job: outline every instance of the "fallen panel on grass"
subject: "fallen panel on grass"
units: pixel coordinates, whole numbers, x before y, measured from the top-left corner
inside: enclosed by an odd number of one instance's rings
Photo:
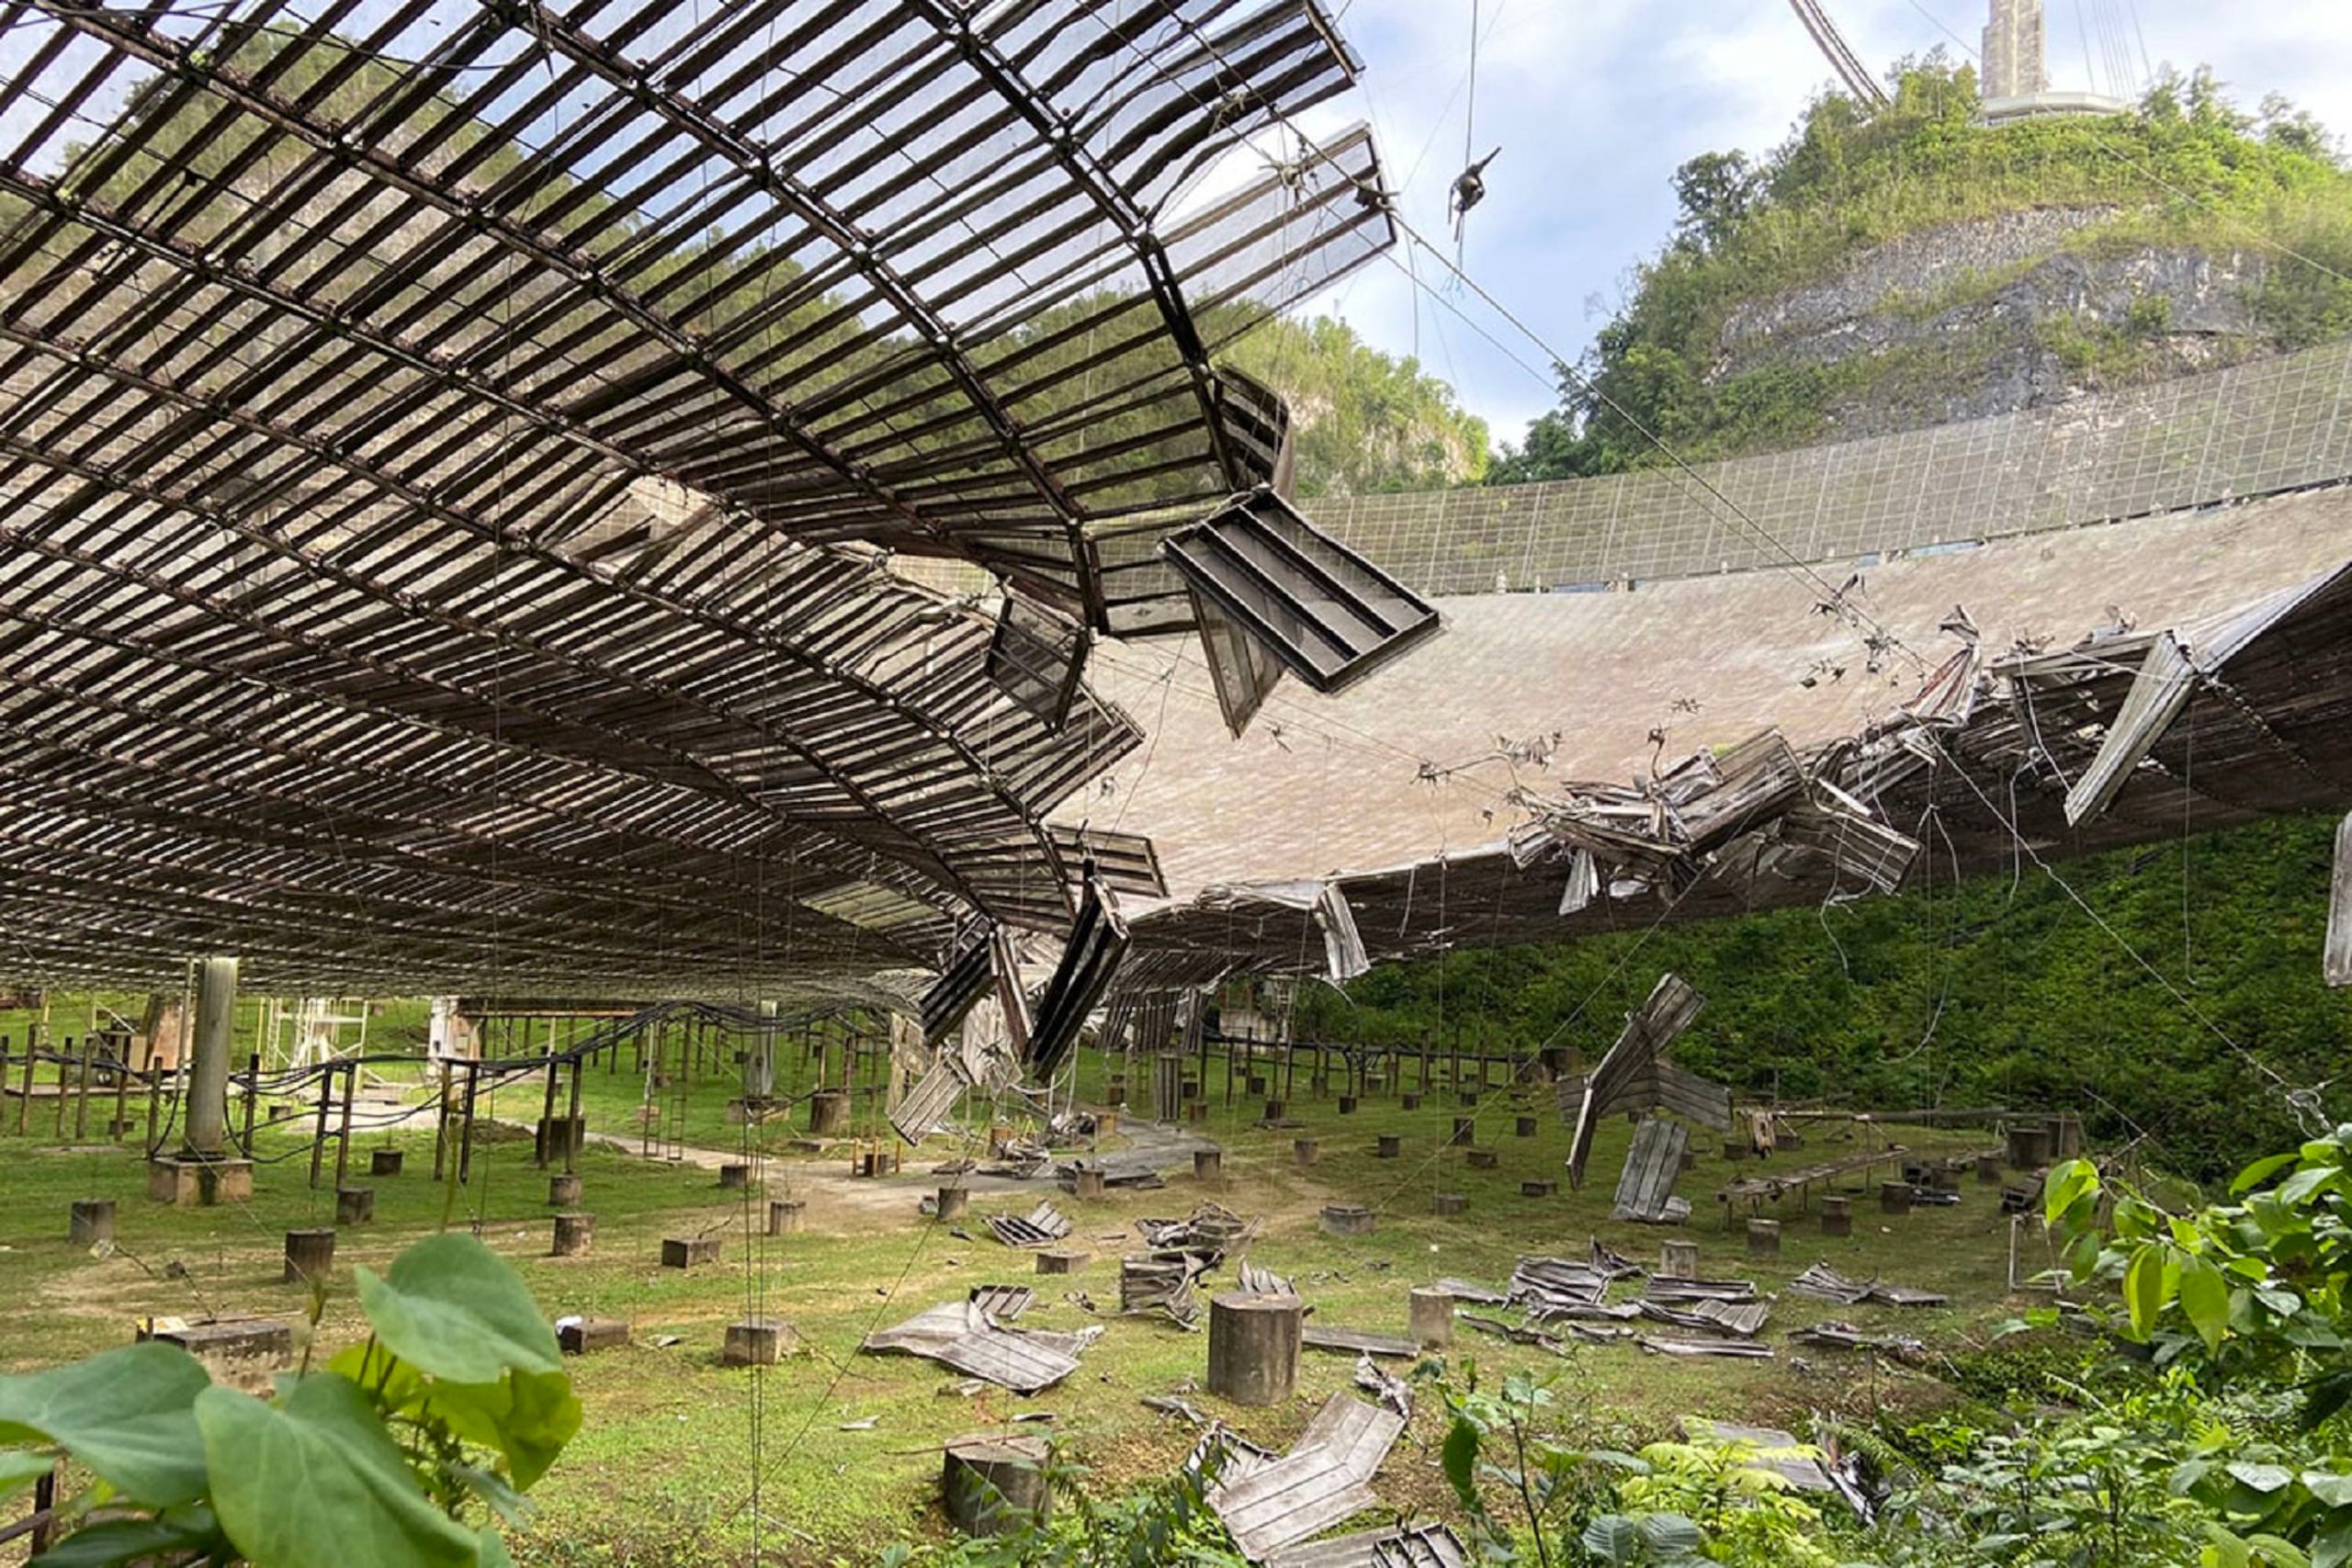
[[[1182,1251],[1204,1258],[1205,1267],[1215,1267],[1230,1250],[1254,1237],[1262,1221],[1257,1217],[1243,1218],[1218,1203],[1202,1203],[1182,1220],[1140,1218],[1135,1223],[1146,1244],[1158,1250]]]
[[[989,1215],[987,1223],[999,1240],[1009,1247],[1025,1248],[1044,1247],[1071,1235],[1071,1222],[1048,1201],[1041,1201],[1024,1216]]]
[[[1406,1425],[1395,1412],[1343,1394],[1333,1394],[1286,1454],[1238,1482],[1217,1485],[1206,1499],[1247,1558],[1262,1563],[1285,1548],[1303,1542],[1378,1502],[1368,1484]]]
[[[1449,1528],[1440,1523],[1360,1532],[1287,1550],[1267,1559],[1267,1568],[1467,1568],[1472,1560],[1466,1548]]]
[[[1410,1337],[1316,1323],[1310,1320],[1302,1327],[1302,1345],[1310,1348],[1404,1359],[1415,1358],[1419,1352],[1419,1345]]]
[[[1035,1303],[1035,1290],[1027,1286],[981,1285],[972,1288],[967,1298],[970,1304],[979,1309],[992,1319],[1001,1323],[1016,1319]]]
[[[1792,1280],[1788,1289],[1796,1293],[1849,1305],[1871,1302],[1899,1307],[1945,1305],[1950,1299],[1943,1293],[1904,1286],[1884,1284],[1877,1280],[1859,1281],[1848,1278],[1823,1263],[1815,1263]]]
[[[1600,1119],[1614,1110],[1648,1110],[1657,1102],[1636,1086],[1655,1082],[1657,1060],[1690,1026],[1705,1005],[1705,998],[1676,974],[1663,974],[1639,1009],[1630,1014],[1620,1035],[1583,1083],[1568,1164],[1572,1186],[1580,1187]]]
[[[1645,1350],[1668,1355],[1700,1358],[1710,1357],[1736,1359],[1773,1359],[1774,1353],[1769,1347],[1745,1340],[1728,1339],[1696,1341],[1638,1335],[1634,1341]]]
[[[1027,1395],[1058,1382],[1079,1368],[1079,1354],[1102,1332],[1097,1327],[1072,1333],[1022,1330],[1001,1325],[973,1302],[938,1304],[897,1326],[869,1335],[860,1347],[866,1353],[904,1353],[936,1360],[956,1371]]]
[[[1353,1373],[1353,1384],[1409,1422],[1414,1409],[1412,1388],[1402,1379],[1378,1366],[1370,1353],[1360,1354]]]

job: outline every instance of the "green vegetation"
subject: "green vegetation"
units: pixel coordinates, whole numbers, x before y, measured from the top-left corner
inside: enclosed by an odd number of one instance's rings
[[[2299,1086],[2335,1077],[2352,1021],[2352,998],[2319,984],[2331,852],[2329,820],[2292,818],[2064,863],[2057,871],[2117,934],[2113,937],[2030,862],[2015,874],[1951,883],[1947,871],[1904,896],[1645,931],[1645,907],[1627,911],[1628,931],[1565,946],[1455,952],[1442,960],[1377,969],[1339,993],[1318,987],[1302,994],[1299,1028],[1306,1038],[1404,1044],[1461,1043],[1525,1049],[1554,1037],[1595,1057],[1662,970],[1680,972],[1711,999],[1676,1055],[1684,1065],[1749,1091],[1878,1109],[1950,1105],[2079,1108],[2101,1138],[2145,1137],[2154,1158],[2182,1175],[2214,1177],[2295,1134],[2286,1099],[2256,1061]],[[2137,966],[2116,936],[2153,964],[2162,980]]]
[[[1227,361],[1283,394],[1291,410],[1299,495],[1308,497],[1442,489],[1480,480],[1487,471],[1488,436],[1485,422],[1462,409],[1451,387],[1429,374],[1412,358],[1398,359],[1368,346],[1343,321],[1319,317],[1303,321],[1273,320],[1232,344]]]
[[[309,1358],[266,1399],[218,1383],[187,1349],[151,1340],[48,1371],[0,1378],[0,1501],[30,1488],[62,1459],[76,1489],[55,1503],[55,1529],[63,1539],[34,1560],[44,1568],[107,1568],[132,1562],[252,1563],[256,1568],[306,1568],[326,1557],[374,1568],[502,1568],[511,1562],[499,1529],[527,1517],[526,1498],[580,1427],[582,1416],[552,1331],[519,1276],[473,1236],[446,1233],[415,1243],[382,1276],[362,1268],[354,1278],[369,1334],[315,1371]]]
[[[1933,56],[1898,67],[1894,103],[1876,113],[1837,93],[1815,102],[1783,144],[1757,162],[1738,152],[1703,154],[1678,170],[1679,228],[1658,254],[1639,267],[1634,294],[1599,336],[1576,378],[1563,377],[1562,407],[1540,419],[1488,468],[1489,482],[1508,483],[1628,470],[1661,461],[1644,428],[1693,458],[1733,456],[1822,439],[1830,410],[1876,390],[1882,376],[1917,378],[1916,354],[1857,355],[1837,363],[1775,365],[1725,374],[1724,328],[1735,310],[1794,286],[1830,278],[1864,250],[1939,226],[2027,210],[2065,209],[2097,217],[2067,236],[2065,248],[2095,256],[2144,246],[2272,253],[2250,302],[2266,347],[2289,350],[2351,332],[2352,217],[2352,179],[2311,117],[2273,97],[2253,117],[2235,110],[2209,74],[2163,82],[2127,117],[2038,118],[1992,130],[1973,123],[1978,102],[1973,71]],[[2070,370],[2106,384],[2149,371],[2147,347],[2171,327],[2160,302],[2132,310],[2109,343],[2082,324],[2064,353]],[[1950,302],[2006,279],[1963,278]],[[1953,347],[1951,367],[1974,367],[1965,344]],[[1914,313],[1939,302],[1887,301],[1889,308]],[[2290,251],[2323,265],[2278,259]]]

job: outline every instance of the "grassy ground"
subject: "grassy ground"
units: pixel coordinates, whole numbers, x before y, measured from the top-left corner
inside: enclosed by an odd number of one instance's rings
[[[1482,1098],[1478,1141],[1501,1152],[1501,1169],[1473,1172],[1443,1143],[1459,1109],[1439,1095],[1408,1114],[1390,1098],[1341,1118],[1333,1100],[1311,1099],[1302,1068],[1291,1110],[1306,1129],[1257,1130],[1212,1077],[1209,1135],[1226,1146],[1227,1183],[1214,1191],[1172,1170],[1166,1190],[1066,1207],[1092,1261],[1067,1284],[1037,1280],[1031,1258],[989,1240],[982,1213],[1027,1209],[1043,1191],[976,1195],[961,1237],[919,1215],[926,1167],[960,1150],[939,1139],[893,1181],[849,1182],[838,1157],[777,1158],[765,1168],[768,1190],[808,1199],[808,1231],[773,1241],[752,1235],[751,1206],[718,1190],[713,1174],[592,1147],[581,1164],[598,1236],[589,1258],[549,1258],[546,1188],[526,1139],[485,1132],[467,1188],[433,1185],[430,1128],[365,1140],[407,1150],[407,1174],[377,1181],[377,1222],[344,1231],[316,1340],[332,1348],[356,1331],[347,1266],[382,1266],[402,1245],[445,1223],[472,1224],[521,1269],[550,1314],[583,1312],[630,1319],[637,1343],[574,1363],[588,1426],[537,1494],[541,1514],[516,1551],[526,1564],[703,1563],[747,1559],[755,1527],[770,1561],[867,1561],[885,1541],[933,1531],[938,1444],[1024,1411],[1045,1411],[1102,1489],[1169,1470],[1194,1437],[1143,1409],[1141,1395],[1184,1390],[1199,1407],[1279,1448],[1351,1376],[1351,1358],[1307,1352],[1299,1400],[1274,1411],[1239,1410],[1191,1389],[1204,1371],[1205,1338],[1159,1321],[1091,1317],[1078,1298],[1116,1303],[1116,1262],[1140,1216],[1177,1215],[1208,1197],[1266,1220],[1252,1258],[1297,1280],[1322,1322],[1402,1333],[1408,1287],[1446,1273],[1501,1284],[1521,1254],[1582,1255],[1592,1238],[1652,1262],[1663,1232],[1606,1220],[1626,1125],[1604,1127],[1586,1191],[1534,1201],[1519,1195],[1522,1178],[1560,1175],[1567,1132],[1543,1105],[1534,1137],[1513,1135],[1518,1105],[1498,1091]],[[1455,1348],[1487,1374],[1521,1365],[1559,1371],[1569,1418],[1623,1441],[1662,1432],[1685,1413],[1803,1426],[1808,1412],[1925,1406],[1950,1396],[1928,1372],[1778,1345],[1790,1327],[1833,1316],[1961,1346],[2016,1309],[2003,1295],[2006,1230],[1991,1188],[1969,1184],[1962,1205],[1887,1220],[1858,1201],[1854,1236],[1831,1241],[1792,1212],[1781,1258],[1749,1260],[1712,1199],[1730,1168],[1711,1153],[1686,1181],[1705,1274],[1747,1277],[1773,1291],[1812,1261],[1951,1292],[1951,1307],[1903,1313],[1781,1296],[1765,1335],[1781,1352],[1772,1362],[1673,1359],[1617,1344],[1579,1349],[1572,1364],[1464,1332]],[[148,1204],[135,1149],[0,1137],[0,1367],[27,1370],[124,1341],[142,1314],[306,1314],[306,1292],[278,1282],[282,1232],[333,1221],[333,1193],[308,1189],[306,1148],[291,1130],[263,1134],[256,1197],[243,1207],[179,1212]],[[1056,1328],[1106,1325],[1077,1376],[1033,1399],[952,1393],[953,1375],[927,1361],[854,1354],[865,1333],[991,1281],[1040,1283],[1042,1301],[1024,1322]],[[1378,1483],[1389,1507],[1442,1517],[1448,1508],[1434,1461],[1439,1416],[1424,1408]],[[717,1365],[725,1325],[756,1309],[791,1320],[800,1353],[761,1377]],[[68,1201],[94,1195],[119,1201],[119,1250],[96,1258],[65,1242]],[[718,1267],[684,1275],[656,1266],[661,1238],[700,1231],[725,1237]],[[1341,1241],[1318,1233],[1317,1211],[1328,1201],[1365,1201],[1380,1213],[1376,1235]],[[1824,1132],[1782,1166],[1856,1148],[1851,1127]],[[538,1088],[510,1089],[489,1111],[512,1119],[537,1115]],[[1430,1217],[1435,1190],[1468,1195],[1465,1219]],[[1318,1137],[1320,1163],[1300,1169],[1291,1139]],[[1404,1158],[1374,1158],[1378,1133],[1404,1137]],[[716,1078],[693,1091],[722,1106],[727,1086]],[[1938,1149],[1985,1142],[1981,1134],[1946,1134]]]

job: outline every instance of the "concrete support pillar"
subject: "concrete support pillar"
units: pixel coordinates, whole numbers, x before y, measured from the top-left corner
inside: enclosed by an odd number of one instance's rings
[[[743,1097],[750,1102],[764,1101],[774,1096],[775,1074],[774,1070],[775,1033],[770,1030],[747,1037],[743,1056],[741,1083]],[[774,1021],[778,1015],[778,1003],[771,999],[757,1002],[757,1013],[763,1021]]]
[[[223,1154],[227,1111],[227,1087],[232,1066],[232,1035],[235,1011],[238,958],[213,954],[201,960],[196,991],[194,1031],[184,1114],[185,1153],[202,1158]]]

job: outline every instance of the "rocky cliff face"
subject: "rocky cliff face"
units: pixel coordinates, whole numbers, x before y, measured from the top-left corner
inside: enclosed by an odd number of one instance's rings
[[[1726,316],[1710,379],[1719,385],[1791,369],[1826,373],[1831,388],[1822,408],[1837,436],[1869,434],[2063,402],[2089,391],[2214,368],[2270,352],[2255,304],[2266,275],[2264,257],[2252,252],[2154,246],[2094,232],[2120,215],[2111,208],[2028,210],[1917,232],[1867,253],[1836,277],[1744,304]]]

